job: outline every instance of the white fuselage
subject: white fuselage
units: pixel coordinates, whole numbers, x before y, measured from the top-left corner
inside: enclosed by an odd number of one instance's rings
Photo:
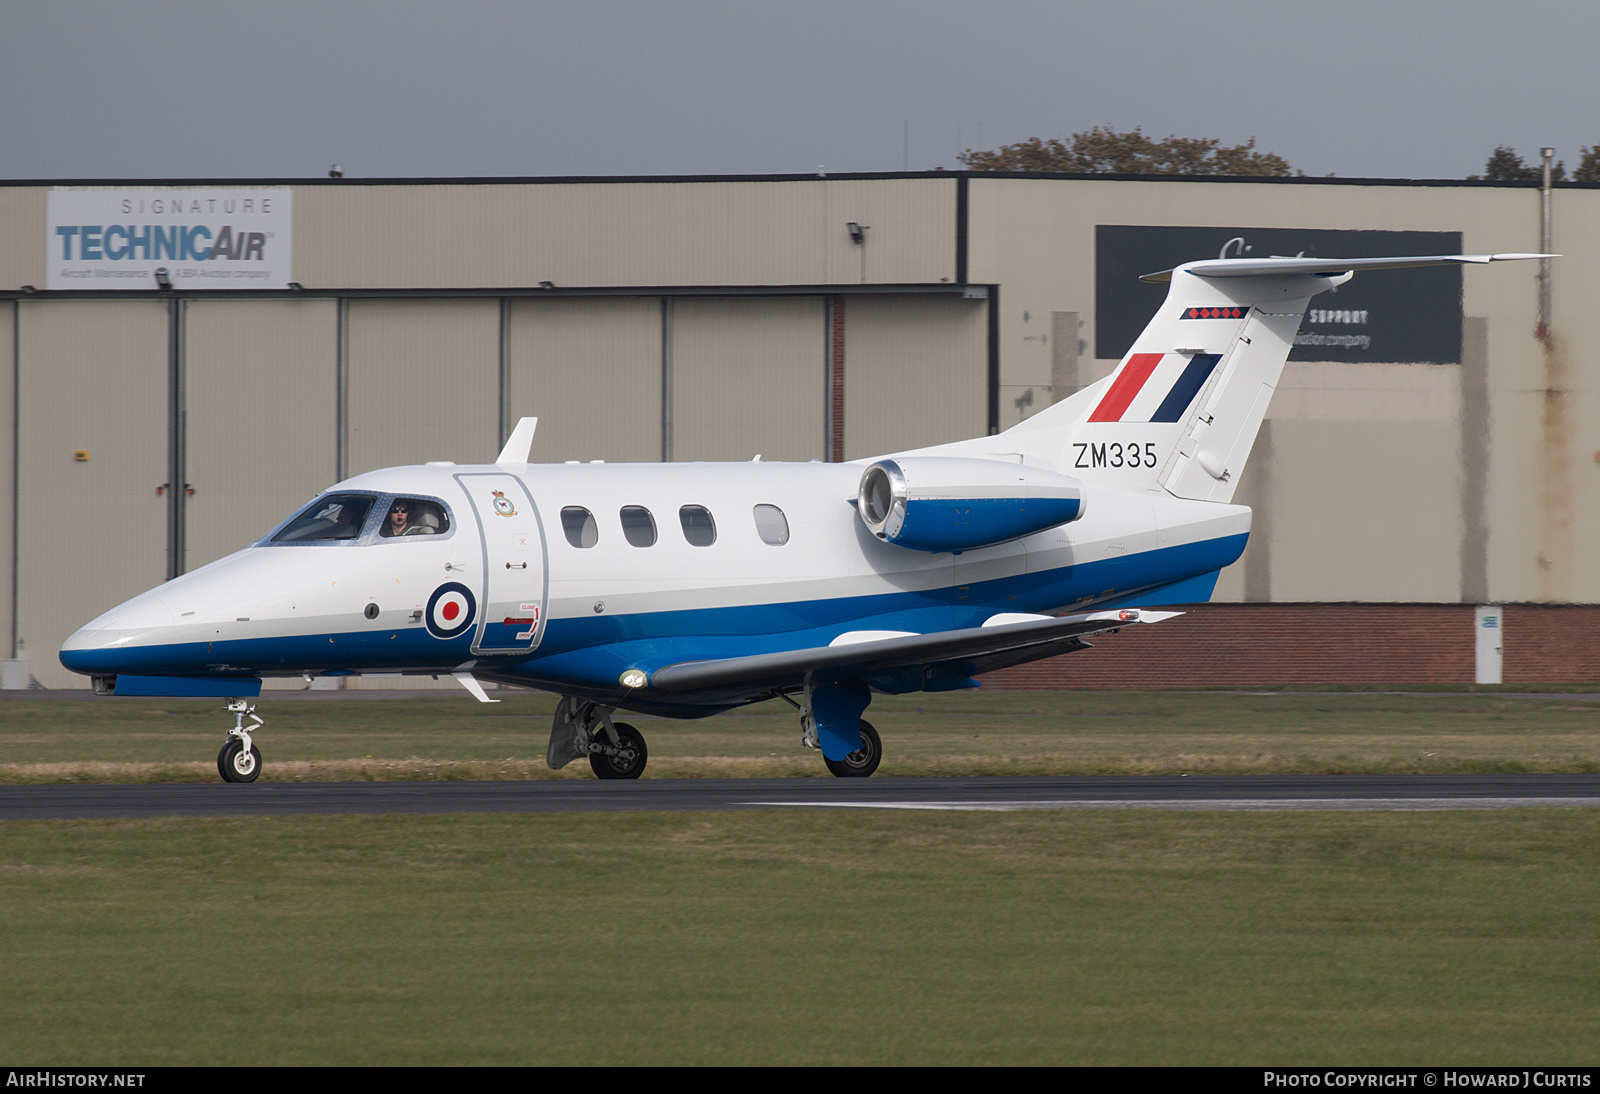
[[[610,695],[622,670],[823,644],[862,629],[919,633],[980,624],[994,614],[1125,603],[1189,579],[1202,578],[1237,558],[1249,528],[1250,511],[1085,477],[1086,511],[1080,520],[1019,539],[962,553],[913,551],[874,539],[856,513],[855,496],[863,465],[814,463],[429,465],[373,471],[342,482],[327,493],[372,495],[376,500],[361,538],[339,543],[259,543],[152,590],[90,622],[63,647],[63,662],[83,673],[278,675],[460,671],[581,694]],[[447,532],[386,539],[377,533],[386,506],[397,497],[437,500],[448,512]],[[435,612],[429,627],[430,601],[448,584],[476,615],[459,634]],[[709,545],[693,546],[679,516],[686,506],[709,512],[716,533]],[[623,507],[643,508],[655,529],[654,543],[636,547],[623,532]],[[592,546],[574,545],[564,526],[562,510],[582,509],[592,517]],[[787,538],[758,529],[757,506],[777,509]]]

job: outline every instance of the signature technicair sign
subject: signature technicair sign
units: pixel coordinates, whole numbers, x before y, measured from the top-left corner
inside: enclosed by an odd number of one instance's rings
[[[292,193],[291,189],[137,190],[55,188],[48,193],[47,232],[47,284],[49,289],[148,290],[159,288],[158,269],[177,289],[282,289],[292,280]]]

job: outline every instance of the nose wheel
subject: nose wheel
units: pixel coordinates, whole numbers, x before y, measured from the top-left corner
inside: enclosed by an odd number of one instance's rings
[[[256,780],[261,770],[261,754],[258,747],[251,745],[247,750],[240,740],[228,740],[219,752],[217,761],[219,773],[226,782],[252,782]]]
[[[228,738],[218,753],[217,764],[221,779],[231,783],[246,783],[256,781],[262,769],[261,751],[251,741],[251,733],[264,725],[264,721],[254,713],[255,707],[242,698],[229,701],[227,711],[235,715],[235,725],[228,733]],[[244,720],[248,716],[254,724],[246,728]]]

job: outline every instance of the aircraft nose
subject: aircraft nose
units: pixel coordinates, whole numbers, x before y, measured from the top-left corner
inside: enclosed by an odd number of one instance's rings
[[[134,671],[152,647],[169,646],[179,639],[172,611],[154,589],[98,617],[71,635],[61,648],[60,659],[63,665],[73,671],[86,674],[111,674]]]

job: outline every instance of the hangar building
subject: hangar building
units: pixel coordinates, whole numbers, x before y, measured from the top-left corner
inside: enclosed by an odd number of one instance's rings
[[[6,685],[87,686],[56,663],[58,644],[81,623],[136,593],[243,546],[336,479],[382,466],[431,460],[490,461],[518,416],[539,415],[535,460],[847,460],[1001,430],[1109,372],[1164,293],[1136,276],[1194,258],[1255,253],[1323,255],[1538,251],[1543,197],[1537,185],[1449,181],[1085,177],[935,173],[873,175],[520,179],[16,181],[0,185],[0,448],[0,549],[10,581],[0,592],[10,632]],[[1250,546],[1176,645],[1044,662],[1000,675],[1014,685],[1473,679],[1485,619],[1503,635],[1506,680],[1600,680],[1600,569],[1600,412],[1593,360],[1600,320],[1590,301],[1600,278],[1600,187],[1562,183],[1551,194],[1555,246],[1548,337],[1539,337],[1540,264],[1369,274],[1315,300],[1236,496],[1257,512]]]

